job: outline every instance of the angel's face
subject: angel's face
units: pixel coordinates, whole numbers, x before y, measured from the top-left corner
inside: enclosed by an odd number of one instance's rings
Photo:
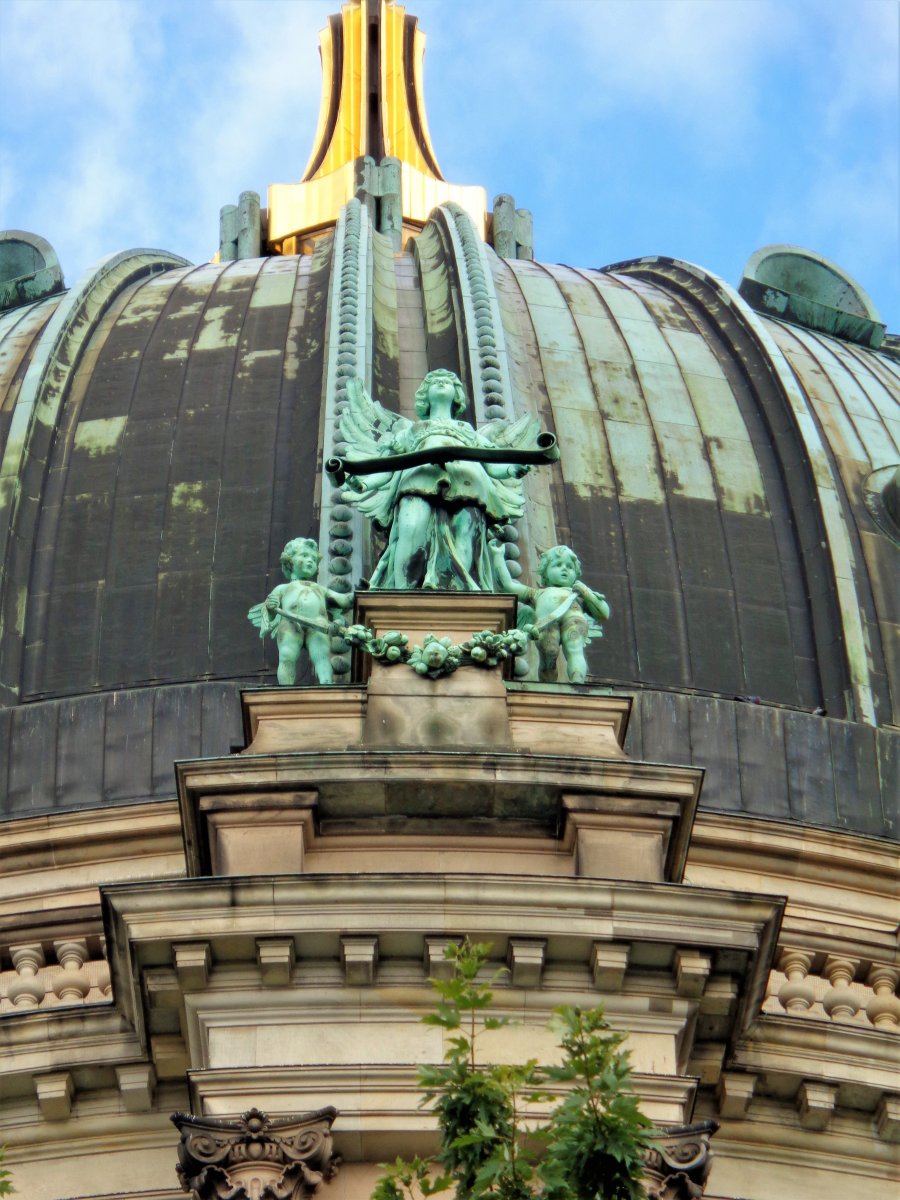
[[[428,399],[432,404],[437,400],[444,400],[452,402],[456,394],[456,384],[454,380],[445,376],[435,378],[430,384],[428,391]]]

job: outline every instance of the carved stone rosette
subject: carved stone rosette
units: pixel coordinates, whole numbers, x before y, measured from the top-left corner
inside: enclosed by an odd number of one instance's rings
[[[648,1200],[695,1200],[703,1196],[711,1165],[710,1137],[719,1129],[718,1121],[706,1121],[661,1130],[654,1144],[644,1155],[644,1183]]]
[[[331,1126],[338,1112],[332,1106],[317,1111],[275,1120],[254,1107],[237,1119],[199,1118],[189,1114],[175,1113],[171,1118],[181,1134],[177,1172],[182,1188],[195,1200],[309,1200],[322,1182],[336,1174],[338,1161],[332,1154]]]

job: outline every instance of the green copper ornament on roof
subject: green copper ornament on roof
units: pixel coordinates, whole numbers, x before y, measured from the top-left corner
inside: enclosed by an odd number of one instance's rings
[[[351,453],[347,459],[330,459],[326,469],[338,485],[346,484],[343,497],[388,534],[388,544],[370,580],[370,587],[403,590],[430,589],[468,591],[496,591],[494,563],[490,548],[491,530],[522,516],[524,509],[523,476],[535,465],[559,460],[555,437],[540,430],[539,421],[527,415],[515,421],[494,420],[477,429],[461,417],[468,404],[462,381],[450,370],[430,371],[416,392],[416,422],[389,411],[368,395],[359,379],[347,381],[348,405],[341,418],[341,434]]]

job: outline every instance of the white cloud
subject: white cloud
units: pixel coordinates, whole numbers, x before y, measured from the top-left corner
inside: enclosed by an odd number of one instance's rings
[[[824,43],[817,65],[817,73],[824,98],[828,132],[834,136],[840,136],[846,123],[861,112],[888,106],[896,121],[900,91],[900,6],[893,0],[858,0],[853,4],[828,4],[821,10],[819,27]]]
[[[151,11],[144,4],[126,4],[112,0],[4,0],[0,7],[0,60],[7,95],[15,94],[17,111],[60,111],[61,106],[79,107],[85,103],[101,105],[112,116],[133,110],[141,101],[146,83],[145,61],[159,41]]]
[[[217,244],[218,209],[225,203],[235,203],[241,190],[258,190],[265,206],[267,183],[299,181],[312,145],[321,94],[321,72],[318,50],[318,33],[336,7],[333,0],[308,0],[304,3],[220,1],[213,10],[217,19],[224,24],[233,53],[219,65],[198,106],[183,129],[182,157],[188,174],[185,181],[208,228],[213,250]]]
[[[897,262],[897,249],[900,244],[900,174],[895,149],[884,147],[878,157],[855,163],[842,162],[834,157],[823,157],[815,174],[808,179],[804,193],[780,197],[778,205],[769,211],[761,230],[759,245],[780,242],[799,245],[825,255],[856,279],[868,291],[875,293],[872,280],[884,278],[886,267],[893,275],[895,288],[900,289],[900,267]],[[882,317],[892,326],[896,324],[894,312],[883,312]],[[879,305],[879,296],[873,293],[873,300]]]

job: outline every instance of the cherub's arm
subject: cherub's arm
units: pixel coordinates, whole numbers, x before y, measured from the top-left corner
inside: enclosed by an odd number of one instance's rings
[[[353,600],[353,593],[345,594],[338,593],[329,589],[325,589],[326,603],[329,606],[333,606],[343,611],[348,609],[352,606]]]
[[[581,598],[588,613],[600,622],[604,622],[609,618],[610,608],[603,594],[594,592],[581,581],[577,581],[574,585],[574,589]]]
[[[525,601],[533,604],[533,590],[513,579],[509,572],[505,559],[502,545],[498,542],[492,540],[490,547],[493,564],[495,579],[502,591],[513,594]]]
[[[287,586],[286,582],[275,586],[265,601],[265,607],[271,612],[275,612],[276,608],[279,607],[283,593]]]

